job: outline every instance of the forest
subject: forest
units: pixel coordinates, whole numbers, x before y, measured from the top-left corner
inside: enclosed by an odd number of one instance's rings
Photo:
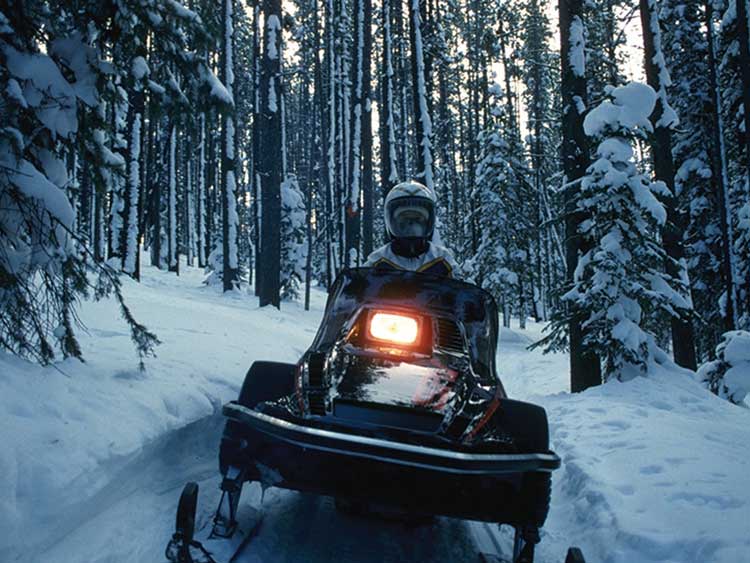
[[[142,359],[158,346],[158,336],[133,315],[122,292],[123,276],[139,280],[144,262],[179,277],[181,264],[205,268],[206,282],[226,292],[253,291],[262,306],[284,307],[292,299],[309,306],[311,287],[329,287],[341,269],[362,265],[372,250],[386,243],[382,200],[391,187],[404,180],[419,180],[438,197],[438,238],[455,253],[463,277],[492,293],[501,308],[504,327],[531,319],[549,324],[545,337],[534,345],[553,351],[569,351],[573,391],[646,371],[653,358],[667,351],[680,366],[703,372],[705,386],[736,403],[743,401],[748,383],[725,381],[724,349],[744,340],[750,327],[750,46],[746,0],[560,0],[558,6],[538,0],[53,0],[4,0],[0,12],[0,347],[45,364],[59,357],[80,357],[77,310],[82,299],[114,295]]]

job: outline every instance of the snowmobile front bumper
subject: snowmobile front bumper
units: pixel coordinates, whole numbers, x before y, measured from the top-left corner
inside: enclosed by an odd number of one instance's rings
[[[223,414],[229,419],[221,447],[221,463],[223,468],[230,465],[243,468],[250,480],[261,480],[275,486],[388,506],[416,513],[441,515],[487,521],[541,525],[546,515],[549,499],[549,473],[560,466],[560,459],[555,453],[469,453],[394,441],[305,425],[303,420],[290,421],[231,402],[224,406]]]

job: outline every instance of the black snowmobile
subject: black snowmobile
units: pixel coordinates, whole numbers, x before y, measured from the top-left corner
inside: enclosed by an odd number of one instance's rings
[[[450,279],[411,272],[382,271],[362,268],[343,271],[331,289],[322,323],[308,351],[294,364],[255,361],[247,374],[238,399],[225,405],[222,412],[227,418],[219,454],[222,496],[212,524],[211,538],[233,538],[232,556],[248,542],[257,523],[238,533],[238,507],[243,484],[251,482],[331,496],[343,504],[368,504],[416,515],[438,515],[510,525],[516,529],[512,563],[530,563],[549,509],[551,472],[560,466],[560,458],[549,449],[547,417],[542,407],[509,399],[494,368],[498,335],[498,312],[493,297],[476,286]],[[177,530],[166,551],[169,559],[180,563],[215,560],[193,535],[198,486],[192,483],[186,486],[178,507]]]

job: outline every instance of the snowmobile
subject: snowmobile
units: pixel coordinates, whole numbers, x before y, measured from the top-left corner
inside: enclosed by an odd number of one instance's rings
[[[222,407],[226,421],[219,453],[222,495],[214,518],[210,538],[226,538],[235,545],[224,554],[229,561],[248,543],[259,524],[255,518],[248,529],[241,530],[238,508],[243,485],[249,482],[329,496],[343,503],[371,504],[411,514],[443,516],[510,525],[516,530],[511,563],[531,563],[550,504],[551,472],[560,467],[560,458],[549,449],[548,424],[544,408],[509,398],[495,370],[499,312],[492,296],[472,284],[422,273],[358,268],[343,271],[331,288],[320,327],[309,349],[296,364],[257,361],[250,367],[237,400]],[[178,506],[177,529],[167,549],[167,557],[173,562],[218,561],[213,551],[194,538],[197,484],[186,485]]]

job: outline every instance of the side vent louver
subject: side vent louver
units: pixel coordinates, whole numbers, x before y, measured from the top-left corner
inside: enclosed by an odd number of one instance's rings
[[[314,353],[310,355],[308,362],[309,385],[313,387],[319,387],[323,385],[323,375],[325,359],[324,354]]]
[[[308,401],[310,412],[310,414],[322,416],[326,414],[325,407],[325,399],[323,394],[319,393],[308,393]]]
[[[308,402],[311,414],[316,415],[325,415],[325,397],[323,389],[324,377],[325,355],[318,353],[314,353],[309,356],[308,363],[308,379],[310,390],[308,394]]]
[[[439,318],[437,319],[438,339],[438,346],[447,351],[456,352],[460,353],[464,352],[464,341],[460,329],[456,323],[450,320]]]

